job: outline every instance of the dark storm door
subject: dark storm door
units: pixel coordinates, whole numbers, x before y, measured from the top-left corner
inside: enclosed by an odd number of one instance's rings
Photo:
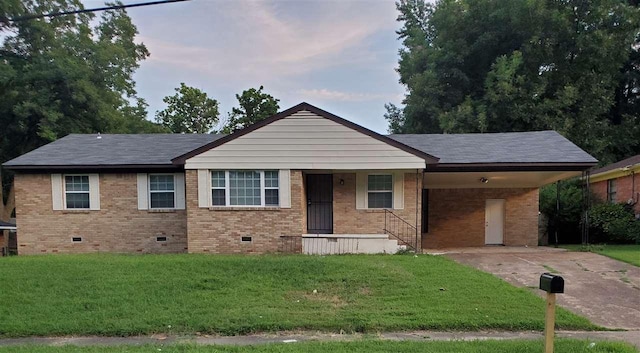
[[[333,215],[332,174],[308,174],[307,176],[307,232],[310,234],[333,234]]]

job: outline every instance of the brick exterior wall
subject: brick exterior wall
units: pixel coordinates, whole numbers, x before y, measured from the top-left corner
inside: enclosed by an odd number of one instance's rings
[[[430,248],[485,246],[485,200],[490,199],[505,199],[504,245],[511,246],[536,246],[538,241],[538,203],[539,193],[537,188],[529,189],[433,189],[429,191],[428,233],[422,235],[423,248]]]
[[[56,211],[52,209],[50,174],[17,174],[15,179],[18,227],[18,250],[20,254],[102,252],[149,253],[171,253],[188,251],[194,253],[266,253],[282,251],[300,251],[301,241],[283,241],[282,236],[299,236],[306,233],[306,197],[303,171],[291,170],[291,208],[198,208],[197,171],[188,169],[185,174],[187,211],[158,212],[137,209],[137,185],[135,173],[100,173],[101,211]],[[475,246],[484,246],[485,199],[505,199],[505,216],[504,239],[505,245],[537,245],[538,189],[443,189],[429,191],[429,233],[421,236],[424,248]],[[356,173],[334,173],[333,194],[334,234],[384,234],[384,212],[377,210],[356,210]],[[415,201],[421,197],[422,180],[413,173],[405,173],[404,178],[404,208],[393,212],[420,230],[421,208]],[[167,243],[157,242],[156,236],[167,236]],[[82,243],[72,243],[71,237],[83,237]],[[252,236],[252,242],[241,242],[243,236]]]
[[[356,209],[356,173],[334,173],[333,178],[334,191],[333,196],[334,234],[384,234],[385,215],[383,210],[360,210]],[[420,204],[416,204],[416,196],[420,202],[421,194],[421,173],[417,179],[415,173],[404,173],[404,208],[391,211],[420,230]],[[404,237],[412,237],[414,241],[416,236],[407,234],[400,234]],[[344,180],[344,185],[340,185],[340,179]],[[416,223],[416,206],[418,218]],[[416,190],[416,182],[419,184]]]
[[[16,199],[16,209],[18,229],[18,254],[106,252],[141,253],[168,253],[185,252],[187,247],[186,230],[186,211],[158,212],[137,209],[137,175],[133,173],[104,173],[99,175],[101,209],[94,211],[53,211],[52,206],[52,197],[51,178],[49,174],[19,174],[15,175]],[[167,236],[167,242],[156,242],[156,236]],[[71,237],[82,237],[82,243],[73,243]]]
[[[188,248],[190,253],[265,253],[276,252],[282,249],[280,236],[299,236],[306,231],[306,202],[304,194],[303,177],[301,171],[291,171],[291,208],[278,208],[274,207],[260,208],[224,208],[220,207],[204,208],[198,207],[197,170],[186,170],[186,196],[188,231]],[[243,236],[252,236],[252,242],[241,242]]]
[[[621,203],[625,203],[632,198],[637,201],[634,207],[634,211],[636,214],[640,214],[640,174],[634,174],[632,175],[624,176],[616,179],[616,202]],[[607,180],[592,183],[590,187],[594,195],[602,201],[606,201],[608,190]],[[634,179],[635,177],[635,191],[634,188]]]

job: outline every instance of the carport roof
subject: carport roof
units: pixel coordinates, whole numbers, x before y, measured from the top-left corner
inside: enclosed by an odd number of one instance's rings
[[[439,165],[446,164],[582,164],[596,164],[597,160],[564,137],[555,131],[537,131],[533,132],[526,132],[459,134],[397,134],[388,136],[397,141],[440,158]]]

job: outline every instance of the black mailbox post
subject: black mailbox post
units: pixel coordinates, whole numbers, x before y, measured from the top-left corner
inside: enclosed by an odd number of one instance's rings
[[[540,281],[539,288],[549,293],[564,293],[564,280],[562,277],[550,274],[551,273],[543,273],[540,277]]]
[[[540,277],[539,288],[547,292],[547,296],[545,320],[545,353],[553,353],[554,337],[555,315],[556,293],[564,293],[564,279],[560,276],[553,275],[549,273],[543,273]]]

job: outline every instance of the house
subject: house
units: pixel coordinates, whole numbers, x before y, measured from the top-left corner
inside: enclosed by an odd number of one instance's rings
[[[615,203],[626,203],[632,206],[636,215],[640,216],[640,179],[640,155],[637,155],[591,171],[589,180],[592,192],[603,201],[607,201]]]
[[[5,256],[9,254],[11,239],[15,239],[11,237],[11,235],[16,233],[16,224],[12,222],[5,222],[0,220],[0,256]]]
[[[304,102],[231,135],[70,135],[3,164],[15,171],[16,205],[19,254],[78,252],[207,253],[255,253],[278,252],[329,253],[352,252],[391,252],[401,249],[496,245],[537,246],[538,188],[548,183],[576,176],[595,165],[598,161],[554,131],[511,133],[444,135],[381,135]]]

